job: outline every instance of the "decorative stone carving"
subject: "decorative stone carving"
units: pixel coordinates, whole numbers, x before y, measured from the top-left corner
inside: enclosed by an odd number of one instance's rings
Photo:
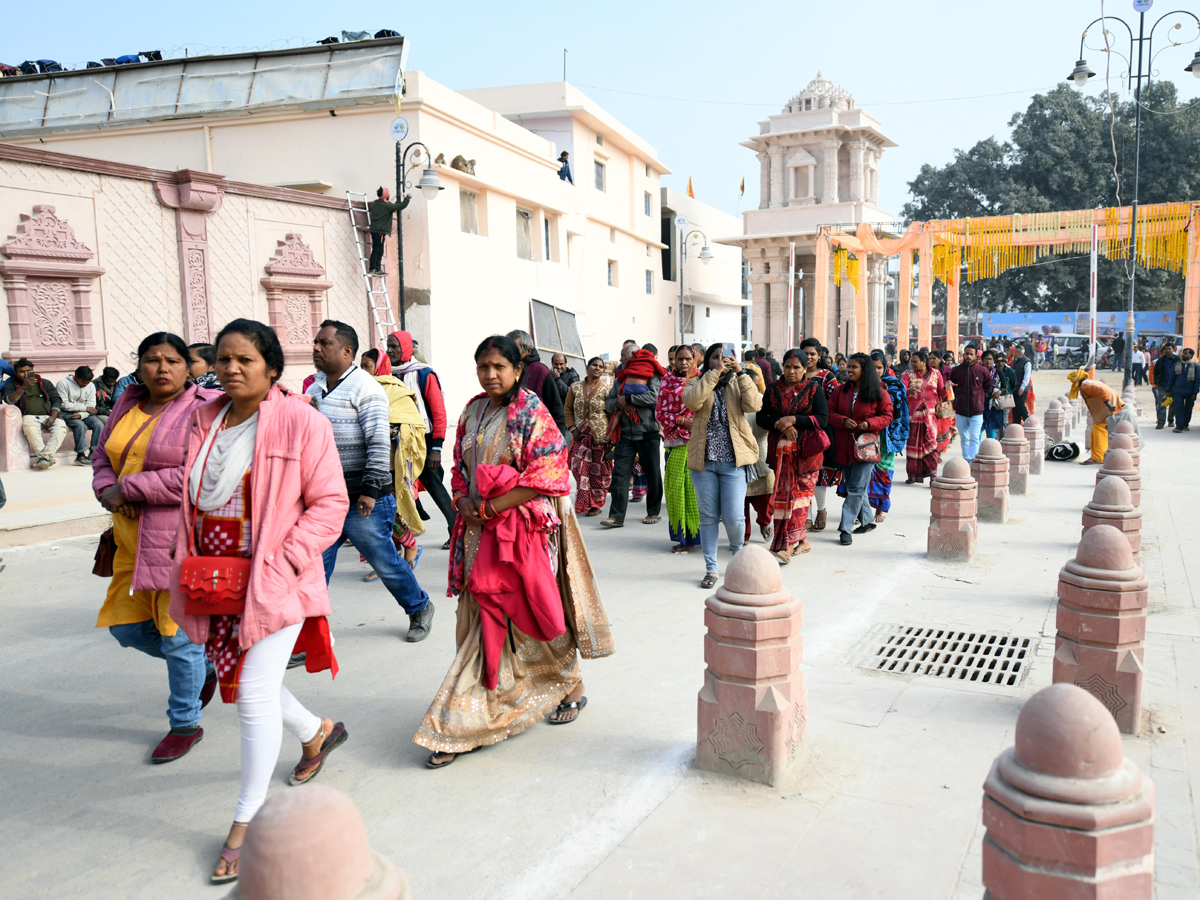
[[[844,88],[835,84],[818,70],[817,76],[800,92],[791,99],[783,108],[782,113],[809,111],[813,109],[832,108],[847,110],[854,108],[854,96]]]
[[[1132,502],[1135,507],[1140,507],[1140,498],[1141,476],[1128,450],[1113,448],[1106,452],[1103,464],[1097,472],[1096,479],[1097,484],[1106,477],[1115,475],[1125,481],[1129,487]]]
[[[820,202],[824,204],[837,203],[839,195],[838,188],[839,173],[838,164],[838,158],[841,142],[835,138],[823,142],[819,145],[823,153],[822,162],[822,172],[823,186]]]
[[[784,206],[784,166],[783,162],[784,148],[778,144],[773,144],[768,147],[768,153],[770,160],[770,207],[775,208]]]
[[[944,465],[942,473],[931,481],[931,521],[928,529],[927,556],[937,560],[955,562],[970,562],[974,556],[978,526],[976,521],[977,505],[977,487],[967,462],[960,458],[953,458]]]
[[[780,781],[806,732],[806,687],[800,667],[802,660],[802,603],[782,586],[779,563],[761,546],[747,545],[730,561],[723,584],[706,602],[705,681],[698,698],[697,767],[773,785]]]
[[[211,341],[214,335],[211,299],[211,282],[207,233],[207,215],[222,208],[225,178],[213,174],[183,169],[178,175],[182,179],[177,182],[156,181],[153,187],[161,204],[176,210],[177,239],[180,264],[180,278],[183,313],[184,337],[188,343]]]
[[[1052,681],[1073,683],[1092,693],[1110,711],[1122,733],[1136,734],[1140,725],[1148,582],[1133,557],[1127,537],[1111,525],[1098,524],[1083,533],[1075,557],[1064,566],[1059,575],[1056,642]]]
[[[1028,494],[1028,479],[1030,471],[1030,445],[1020,424],[1007,425],[1001,443],[1004,454],[1010,462],[1009,475],[1009,494],[1020,495]]]
[[[320,322],[324,319],[325,296],[332,283],[324,278],[325,270],[316,260],[310,247],[304,243],[299,233],[288,233],[278,244],[274,255],[264,268],[267,275],[260,280],[267,292],[269,322],[279,338],[284,351],[285,363],[289,365],[305,363],[311,359],[312,341]]]
[[[999,441],[992,438],[985,438],[981,443],[977,454],[970,467],[971,473],[978,485],[977,516],[979,521],[997,522],[1003,524],[1007,522],[1009,505],[1009,460],[1004,454]]]
[[[240,861],[236,897],[240,900],[329,900],[334,897],[349,900],[412,900],[408,876],[388,860],[370,850],[365,826],[359,810],[345,794],[327,785],[316,784],[304,792],[282,792],[269,799],[255,815],[247,831]],[[321,847],[321,853],[312,852],[314,847]]]
[[[1141,550],[1142,544],[1141,530],[1143,518],[1141,510],[1133,506],[1128,485],[1122,480],[1114,476],[1108,476],[1101,480],[1095,487],[1092,499],[1083,510],[1082,519],[1083,534],[1098,524],[1110,525],[1123,533],[1128,540],[1134,560],[1140,566],[1142,562]]]
[[[42,371],[72,370],[81,365],[97,367],[106,362],[107,354],[97,343],[92,319],[91,300],[92,282],[106,271],[102,267],[86,265],[95,253],[78,239],[69,223],[58,217],[54,205],[34,205],[32,215],[22,214],[16,231],[0,249],[0,270],[7,301],[9,325],[9,349],[5,356],[11,359],[27,357]]]
[[[1101,703],[1074,685],[1056,684],[1037,693],[1022,709],[1016,726],[1015,743],[996,759],[984,783],[983,822],[985,829],[982,872],[986,896],[998,900],[1033,900],[1039,898],[1150,900],[1154,890],[1153,836],[1154,787],[1124,755],[1120,735]]]

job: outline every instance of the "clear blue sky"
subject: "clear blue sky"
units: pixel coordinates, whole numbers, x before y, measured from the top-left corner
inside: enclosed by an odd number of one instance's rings
[[[737,145],[821,71],[852,92],[900,146],[883,155],[880,191],[884,207],[897,214],[908,196],[907,184],[923,163],[944,164],[954,152],[990,135],[1008,136],[1007,120],[1035,94],[1059,84],[1073,67],[1083,26],[1100,14],[1100,0],[883,0],[790,3],[720,2],[499,3],[458,0],[434,4],[366,5],[353,11],[326,2],[252,3],[217,0],[186,9],[160,2],[58,2],[51,5],[9,4],[0,36],[0,62],[52,57],[66,64],[152,49],[224,52],[309,43],[342,30],[394,29],[411,39],[410,66],[455,89],[560,80],[563,48],[568,49],[567,78],[652,144],[674,173],[665,184],[682,189],[691,175],[698,198],[734,213],[739,208],[738,183],[747,179],[741,209],[758,204],[758,164],[750,151]],[[1200,82],[1183,72],[1196,46],[1194,27],[1178,33],[1189,43],[1157,55],[1159,76],[1174,79],[1184,97],[1197,97]],[[1105,11],[1137,25],[1130,0],[1107,0]],[[1159,0],[1152,13],[1184,8],[1200,14],[1200,2]],[[1086,53],[1098,75],[1089,90],[1096,93],[1103,76],[1103,53]],[[1156,33],[1155,53],[1166,46],[1167,22]],[[1127,53],[1128,38],[1118,38],[1118,49]]]

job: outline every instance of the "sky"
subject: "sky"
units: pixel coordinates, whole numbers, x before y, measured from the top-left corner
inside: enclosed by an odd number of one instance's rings
[[[1075,64],[1082,29],[1101,14],[1101,0],[858,0],[854,2],[612,2],[601,4],[456,0],[450,4],[366,5],[351,11],[326,2],[253,3],[208,0],[199,16],[156,2],[58,0],[49,19],[44,5],[13,4],[0,31],[0,61],[14,65],[25,59],[49,58],[81,67],[86,60],[161,48],[165,56],[193,52],[233,52],[308,44],[343,30],[394,29],[411,40],[409,66],[454,89],[562,80],[565,49],[568,79],[653,146],[672,172],[663,184],[682,190],[691,176],[697,198],[734,214],[757,205],[759,165],[750,149],[739,146],[820,71],[855,95],[857,105],[876,117],[899,147],[886,151],[881,162],[880,203],[897,217],[908,198],[908,185],[923,164],[944,165],[955,152],[989,136],[1007,139],[1009,118],[1033,97],[1061,83]],[[1170,18],[1155,32],[1156,77],[1173,79],[1184,99],[1200,97],[1200,81],[1183,72],[1198,44],[1196,25],[1172,31]],[[1200,14],[1200,2],[1160,0],[1147,17],[1147,29],[1165,11],[1182,8]],[[1106,0],[1103,11],[1138,26],[1131,0]],[[1097,94],[1104,77],[1103,50],[1084,51],[1097,74],[1087,90]],[[1111,84],[1122,91],[1125,60],[1113,56]],[[1129,37],[1115,24],[1116,50],[1128,55]],[[1103,46],[1095,27],[1087,43]]]

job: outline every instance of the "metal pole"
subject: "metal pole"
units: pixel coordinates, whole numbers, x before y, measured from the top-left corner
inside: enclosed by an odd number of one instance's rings
[[[400,330],[406,330],[404,265],[403,240],[402,210],[397,210],[398,291]],[[402,151],[400,142],[396,142],[396,203],[402,203],[404,195],[403,160],[407,150]]]
[[[1090,268],[1089,307],[1090,322],[1089,331],[1089,363],[1094,364],[1097,350],[1096,339],[1096,321],[1098,304],[1097,283],[1098,249],[1098,226],[1093,224],[1091,228]]]
[[[1131,252],[1130,286],[1126,327],[1126,344],[1124,355],[1123,388],[1132,384],[1132,354],[1135,330],[1134,319],[1134,300],[1137,259],[1137,228],[1140,152],[1140,129],[1141,113],[1140,92],[1143,64],[1144,30],[1144,13],[1139,13],[1139,26],[1137,76],[1134,95],[1136,108],[1135,117],[1135,160],[1133,200],[1131,210],[1130,234]]]
[[[679,244],[679,265],[678,276],[680,292],[679,303],[679,307],[677,311],[677,318],[679,325],[679,334],[678,341],[681,346],[684,342],[684,329],[685,325],[684,312],[684,286],[683,277],[684,266],[683,264],[686,250],[683,238],[683,229],[679,227],[678,232],[680,237]]]

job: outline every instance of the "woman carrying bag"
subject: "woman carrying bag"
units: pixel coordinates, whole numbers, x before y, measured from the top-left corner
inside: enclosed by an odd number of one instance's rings
[[[887,428],[894,416],[888,391],[884,390],[874,363],[866,353],[856,353],[847,361],[847,381],[836,389],[830,399],[829,420],[834,430],[834,441],[838,463],[843,467],[842,483],[847,487],[839,526],[840,540],[843,545],[853,544],[852,534],[863,534],[875,528],[873,511],[868,501],[867,491],[872,472],[881,455],[879,432]]]
[[[731,554],[739,551],[744,540],[744,509],[746,492],[752,466],[758,461],[759,448],[746,417],[746,413],[755,413],[761,408],[762,398],[751,378],[743,372],[735,354],[725,355],[723,343],[716,343],[707,349],[699,378],[688,379],[683,392],[683,404],[694,413],[688,447],[688,466],[700,510],[700,537],[707,572],[699,585],[706,590],[715,586],[718,577],[717,546],[719,522],[724,519]]]
[[[239,318],[227,324],[216,339],[216,372],[226,395],[195,410],[189,428],[184,492],[174,544],[170,613],[216,666],[223,701],[237,704],[241,738],[241,786],[233,823],[211,880],[218,884],[235,880],[245,829],[263,803],[279,754],[284,726],[301,742],[302,756],[288,780],[294,786],[314,779],[330,752],[348,738],[343,724],[308,712],[282,684],[292,650],[306,653],[307,671],[337,670],[326,618],[330,612],[321,553],[340,535],[349,504],[330,422],[303,397],[285,391],[275,384],[285,363],[275,331],[259,322]]]

